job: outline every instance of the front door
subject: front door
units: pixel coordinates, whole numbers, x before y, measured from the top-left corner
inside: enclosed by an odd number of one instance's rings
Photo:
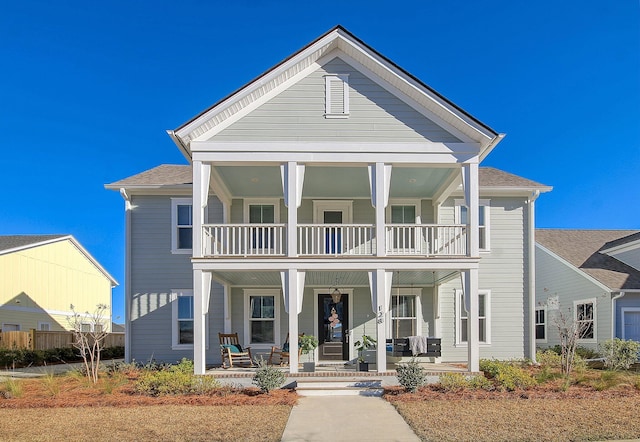
[[[348,295],[342,294],[339,302],[335,303],[329,294],[320,294],[318,297],[318,314],[319,360],[348,360],[349,356],[348,341]]]
[[[342,235],[341,228],[335,225],[344,223],[343,222],[342,211],[327,211],[329,210],[323,212],[323,218],[324,224],[334,225],[333,227],[327,227],[325,234],[325,254],[339,254],[343,252],[342,241]]]
[[[624,339],[631,340],[640,341],[640,311],[623,311],[623,327]]]

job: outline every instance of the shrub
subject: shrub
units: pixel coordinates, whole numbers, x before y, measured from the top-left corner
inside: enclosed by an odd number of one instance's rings
[[[538,363],[544,367],[555,368],[560,368],[561,364],[561,359],[560,355],[551,349],[548,349],[544,351],[538,350],[536,354],[536,359]]]
[[[614,370],[629,369],[631,365],[638,360],[638,353],[640,350],[640,343],[635,341],[616,338],[604,342],[601,347],[605,365],[609,369]]]
[[[58,381],[53,372],[48,372],[41,378],[41,382],[43,385],[45,390],[50,397],[55,397],[59,394],[60,390],[60,385]]]
[[[263,393],[269,394],[271,390],[279,388],[284,384],[286,378],[285,374],[273,366],[268,365],[261,356],[260,360],[256,360],[258,368],[253,378],[252,383],[260,388]]]
[[[426,376],[423,369],[415,359],[412,359],[411,361],[404,364],[399,364],[396,369],[397,373],[397,377],[400,385],[410,392],[416,392],[419,387],[423,386],[426,382]]]
[[[134,388],[136,392],[147,395],[154,396],[170,395],[191,394],[206,394],[219,387],[219,383],[215,378],[208,376],[197,376],[193,374],[193,361],[183,358],[178,364],[170,366],[166,368],[157,370],[144,370],[136,383]]]
[[[450,392],[454,392],[458,391],[463,390],[470,387],[470,383],[466,376],[460,373],[445,373],[440,376],[439,380],[439,384],[441,388],[445,391]]]
[[[517,389],[525,389],[534,385],[535,381],[530,375],[521,368],[516,366],[512,363],[491,359],[493,360],[480,360],[480,369],[485,372],[488,376],[494,380],[498,388],[513,391]]]
[[[7,378],[4,382],[0,383],[0,394],[6,398],[6,399],[17,398],[21,397],[23,394],[23,390],[21,382],[12,378]]]

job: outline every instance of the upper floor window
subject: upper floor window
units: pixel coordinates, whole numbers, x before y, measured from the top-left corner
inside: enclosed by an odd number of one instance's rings
[[[490,290],[479,290],[478,309],[479,331],[479,342],[482,344],[490,344],[490,332],[491,328],[490,319]],[[468,313],[465,308],[464,295],[462,290],[456,290],[456,310],[457,314],[456,329],[457,327],[456,340],[456,344],[467,344],[468,340]]]
[[[490,231],[489,227],[490,213],[490,200],[479,200],[479,211],[478,215],[479,225],[479,250],[484,251],[490,251]],[[464,200],[455,200],[455,220],[456,224],[468,224],[468,207],[464,204]]]
[[[596,303],[594,298],[589,300],[578,301],[574,301],[575,320],[578,327],[579,339],[584,342],[596,342],[596,325],[595,321],[596,311]]]
[[[348,75],[346,74],[325,75],[325,118],[347,118],[349,114],[349,94]]]
[[[191,253],[192,247],[193,223],[193,218],[192,199],[188,198],[172,198],[172,210],[171,214],[172,220],[172,253]]]

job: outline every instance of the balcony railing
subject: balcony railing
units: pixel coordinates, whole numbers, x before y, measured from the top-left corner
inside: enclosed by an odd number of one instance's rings
[[[204,256],[283,256],[286,251],[286,224],[208,224],[203,226],[203,250]]]
[[[307,256],[328,255],[332,256],[343,255],[365,255],[372,256],[375,249],[374,225],[348,224],[307,224],[298,226],[298,254],[302,256]]]
[[[203,256],[286,256],[286,224],[203,224]],[[467,256],[467,225],[411,224],[390,224],[385,227],[386,254],[392,256]],[[367,224],[302,224],[297,227],[298,256],[374,256],[376,248],[375,226]]]
[[[467,240],[466,235],[467,229],[467,225],[409,224],[392,224],[386,226],[386,251],[387,255],[416,255],[439,256],[466,256],[467,252]]]

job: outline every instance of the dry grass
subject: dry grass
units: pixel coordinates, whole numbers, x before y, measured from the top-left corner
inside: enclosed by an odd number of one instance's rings
[[[234,440],[257,441],[277,441],[281,439],[291,408],[285,405],[243,406],[221,407],[217,406],[167,405],[125,407],[20,409],[0,409],[0,422],[2,422],[2,433],[0,439],[4,441],[29,441],[33,440],[48,441],[83,441],[87,440],[98,441],[131,440],[142,441],[211,441]]]

